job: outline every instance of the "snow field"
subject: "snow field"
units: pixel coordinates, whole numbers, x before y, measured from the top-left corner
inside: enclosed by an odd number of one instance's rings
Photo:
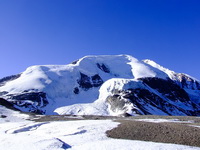
[[[61,121],[39,122],[28,121],[23,118],[29,118],[28,116],[15,111],[9,110],[3,107],[0,107],[1,114],[6,115],[6,118],[0,118],[1,122],[0,127],[0,149],[3,150],[52,150],[67,150],[65,149],[74,150],[123,150],[200,150],[200,148],[196,147],[187,146],[174,144],[169,144],[150,142],[131,140],[125,140],[108,138],[105,133],[107,130],[111,130],[120,124],[111,120],[89,120],[67,121]],[[151,120],[147,120],[145,121],[157,122],[178,121],[176,120],[155,119]]]

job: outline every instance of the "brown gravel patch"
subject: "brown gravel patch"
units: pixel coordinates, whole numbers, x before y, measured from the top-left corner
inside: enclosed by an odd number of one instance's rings
[[[123,139],[139,140],[144,141],[148,141],[166,143],[182,144],[183,145],[195,146],[200,147],[200,128],[196,127],[189,126],[189,124],[173,123],[166,122],[160,123],[145,122],[141,121],[126,120],[125,120],[118,121],[121,123],[118,127],[106,132],[107,136],[112,138]]]
[[[45,116],[30,114],[28,115],[32,116],[30,120],[38,122],[53,121],[59,121],[82,120],[114,120],[121,123],[118,127],[106,132],[108,136],[108,137],[120,139],[125,139],[136,140],[147,141],[167,143],[181,144],[184,145],[195,146],[200,147],[200,128],[190,126],[193,125],[200,126],[200,117],[182,116],[163,116],[147,115],[131,117],[122,117],[104,116],[82,115],[84,116],[68,115],[61,115]],[[174,123],[175,122],[168,122],[156,123],[141,121],[136,120],[138,119],[170,119],[174,120],[175,119],[178,121],[183,121],[182,123],[178,122]]]

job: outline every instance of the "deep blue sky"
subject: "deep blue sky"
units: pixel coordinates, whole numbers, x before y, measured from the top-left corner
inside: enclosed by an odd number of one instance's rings
[[[0,50],[1,54],[0,63],[0,78],[5,76],[19,73],[23,71],[28,67],[32,65],[59,64],[68,64],[70,62],[86,55],[94,55],[127,54],[131,55],[139,59],[151,59],[163,66],[168,68],[177,72],[184,72],[200,80],[200,0],[0,0]]]

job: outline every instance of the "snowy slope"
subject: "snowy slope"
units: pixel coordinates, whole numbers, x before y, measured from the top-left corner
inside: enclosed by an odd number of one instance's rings
[[[101,150],[124,150],[122,149],[131,150],[175,150],[200,150],[200,148],[196,147],[174,144],[169,144],[154,142],[150,142],[131,140],[124,140],[108,138],[105,132],[114,128],[120,124],[111,120],[89,120],[67,121],[58,121],[38,122],[28,121],[24,119],[30,118],[26,115],[24,115],[4,107],[0,107],[0,114],[8,116],[5,118],[0,118],[0,149],[3,150],[40,150],[63,150],[67,149],[72,150],[94,150],[92,149]],[[154,118],[153,122],[162,122],[163,120],[155,120]],[[164,120],[166,123],[173,120]]]
[[[184,88],[190,96],[191,100],[196,103],[200,103],[200,91],[199,93],[200,88],[200,84],[199,80],[198,80],[193,77],[192,77],[189,75],[182,73],[177,73],[161,66],[155,62],[151,60],[145,59],[147,60],[143,60],[143,62],[166,73],[170,79],[176,82],[180,87]]]
[[[182,86],[184,88],[198,90],[200,90],[199,80],[196,79],[186,74],[182,73],[177,73],[161,66],[155,62],[151,60],[145,59],[147,60],[144,60],[142,61],[149,65],[155,68],[160,70],[161,71],[165,72],[168,76],[169,78],[175,81],[177,81],[178,84],[179,82],[180,86]]]
[[[35,112],[42,114],[87,114],[110,115],[121,115],[125,114],[134,115],[140,114],[185,115],[199,115],[200,102],[199,95],[200,85],[198,81],[184,74],[178,74],[163,67],[149,60],[144,61],[140,61],[133,57],[128,55],[106,56],[87,56],[75,61],[68,65],[54,65],[32,66],[28,68],[19,75],[10,77],[0,80],[0,97],[4,98],[15,105],[15,107],[23,111]],[[162,82],[176,88],[164,90],[159,87],[152,86],[152,83]],[[142,92],[148,92],[145,98],[141,96]],[[119,95],[121,98],[116,99],[115,95]],[[127,92],[131,93],[131,97],[127,96]],[[139,92],[134,90],[137,89],[143,89]],[[159,100],[162,99],[163,103],[158,103]],[[174,86],[175,82],[179,87]],[[133,93],[134,92],[138,93],[135,96]],[[147,103],[144,107],[140,107],[146,103]],[[153,95],[149,98],[148,94]],[[165,103],[164,110],[162,107]],[[165,107],[170,106],[169,109]]]

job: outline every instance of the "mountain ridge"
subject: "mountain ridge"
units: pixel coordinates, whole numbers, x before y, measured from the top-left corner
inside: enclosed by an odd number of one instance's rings
[[[163,67],[151,60],[145,60],[141,61],[129,55],[101,55],[99,56],[86,56],[67,65],[41,65],[28,67],[25,71],[20,74],[5,78],[0,80],[0,97],[6,99],[18,109],[24,111],[33,112],[41,114],[77,114],[82,115],[86,114],[103,115],[142,115],[146,114],[165,115],[191,115],[200,116],[200,82],[194,78],[182,73],[177,73],[168,69]]]

